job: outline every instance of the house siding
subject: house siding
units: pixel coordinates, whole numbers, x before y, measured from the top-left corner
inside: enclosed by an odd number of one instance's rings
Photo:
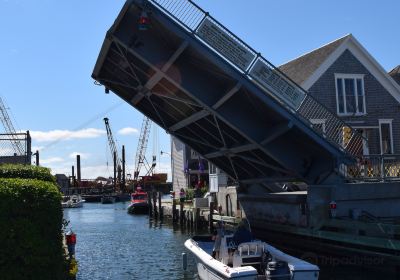
[[[187,182],[184,171],[185,153],[185,145],[175,137],[171,136],[171,144],[172,166],[172,171],[173,191],[180,193],[179,192],[181,188],[186,188],[187,186]]]
[[[394,147],[394,153],[400,153],[400,108],[399,104],[393,97],[349,50],[346,50],[317,81],[312,86],[308,92],[333,112],[337,114],[335,74],[364,74],[365,101],[366,103],[366,115],[362,116],[339,117],[353,127],[379,127],[379,119],[393,119],[392,123],[392,127]],[[368,131],[370,154],[380,154],[379,130],[375,130]]]

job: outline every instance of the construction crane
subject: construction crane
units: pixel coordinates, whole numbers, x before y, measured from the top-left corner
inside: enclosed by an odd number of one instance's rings
[[[24,150],[25,150],[23,146],[17,137],[15,129],[7,112],[7,109],[1,97],[0,98],[0,119],[5,129],[6,133],[10,136],[13,148],[15,153],[19,155],[24,155]]]
[[[151,164],[147,161],[145,155],[149,138],[152,121],[148,117],[144,116],[142,123],[141,132],[139,138],[135,160],[135,165],[134,176],[133,180],[136,187],[140,186],[145,188],[149,186],[159,188],[168,187],[166,182],[167,178],[167,173],[155,173],[157,148],[158,145],[157,132],[156,126],[154,131],[153,150],[152,160]],[[139,176],[141,169],[144,165],[146,169],[145,175]]]
[[[147,171],[146,175],[152,174],[151,173],[154,168],[156,164],[156,157],[157,156],[153,155],[153,161],[151,167],[147,167],[149,165],[145,157],[145,155],[149,138],[150,131],[151,125],[151,121],[148,117],[144,116],[143,120],[136,153],[135,160],[134,181],[138,181],[140,171],[143,165],[146,165]]]
[[[109,120],[106,116],[103,120],[104,120],[106,128],[108,141],[110,147],[110,151],[111,151],[114,164],[114,168],[116,167],[118,175],[117,178],[117,182],[116,182],[114,177],[114,188],[115,188],[122,183],[121,178],[122,169],[121,167],[123,163],[118,154],[118,150],[117,148],[113,137],[111,128],[109,124]]]

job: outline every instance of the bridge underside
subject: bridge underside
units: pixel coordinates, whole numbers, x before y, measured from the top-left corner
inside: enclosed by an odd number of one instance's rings
[[[138,4],[127,2],[105,39],[93,73],[93,78],[144,114],[166,130],[223,170],[230,176],[242,184],[263,184],[272,191],[277,190],[272,182],[302,181],[314,184],[322,183],[325,178],[333,173],[342,152],[330,144],[293,113],[260,88],[183,28],[160,11],[154,9],[151,15],[151,29],[140,31],[137,24],[141,9]]]

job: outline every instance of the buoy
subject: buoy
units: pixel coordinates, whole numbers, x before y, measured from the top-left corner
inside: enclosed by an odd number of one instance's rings
[[[183,270],[185,270],[186,272],[187,268],[187,255],[186,253],[182,253],[182,266]]]

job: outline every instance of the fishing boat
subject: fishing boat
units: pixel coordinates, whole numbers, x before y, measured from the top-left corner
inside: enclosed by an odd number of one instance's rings
[[[319,267],[305,261],[289,255],[262,241],[258,240],[242,243],[235,247],[233,240],[233,234],[228,234],[222,237],[219,252],[219,256],[212,258],[212,251],[214,242],[210,236],[196,236],[189,239],[185,242],[185,246],[195,257],[197,261],[197,267],[199,278],[203,280],[220,279],[235,279],[248,280],[263,279],[267,280],[271,279],[288,280],[317,280],[319,276]]]
[[[127,209],[128,213],[132,214],[137,213],[147,213],[149,208],[148,200],[148,196],[146,192],[144,192],[141,188],[137,188],[135,192],[131,194],[131,202]]]
[[[69,197],[68,200],[62,202],[62,208],[78,208],[83,207],[83,203],[86,201],[79,195],[73,195]]]

